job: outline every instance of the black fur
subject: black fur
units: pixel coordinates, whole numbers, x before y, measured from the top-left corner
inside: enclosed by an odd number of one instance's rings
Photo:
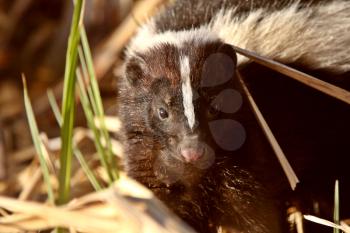
[[[284,175],[264,135],[250,110],[247,100],[243,97],[243,104],[239,111],[233,114],[211,113],[212,108],[207,103],[223,90],[230,88],[241,91],[239,84],[234,74],[227,83],[210,88],[202,88],[200,84],[205,60],[212,54],[220,52],[236,60],[235,53],[220,40],[200,45],[189,41],[180,48],[170,44],[162,44],[143,53],[135,53],[125,61],[125,73],[119,83],[119,116],[123,123],[123,130],[120,136],[125,149],[126,167],[128,174],[149,188],[176,213],[199,232],[215,232],[220,225],[231,232],[263,233],[268,232],[281,232],[281,219],[284,215],[273,200],[275,194],[287,193],[288,185]],[[238,7],[238,17],[256,8],[279,9],[295,1],[245,1],[229,0],[225,1],[179,0],[155,17],[158,33],[169,30],[190,30],[208,22],[216,11],[225,8]],[[178,58],[183,54],[189,55],[191,70],[191,85],[199,96],[194,100],[197,119],[195,133],[201,142],[205,142],[215,152],[215,163],[204,170],[184,161],[177,155],[178,149],[184,137],[190,133],[183,111],[181,89],[180,65]],[[246,140],[242,147],[233,152],[222,150],[214,142],[209,133],[209,122],[221,118],[228,118],[236,120],[244,126],[246,133]],[[244,69],[243,74],[252,73],[260,79],[259,85],[252,85],[253,91],[258,90],[259,102],[271,109],[278,103],[278,96],[273,101],[265,91],[274,89],[273,84],[263,82],[260,73]],[[289,140],[288,127],[284,131],[285,119],[277,119],[279,109],[274,109],[267,117],[274,116],[272,126],[277,125],[273,130],[280,139],[279,132]],[[157,110],[163,106],[170,114],[170,121],[160,121]],[[298,153],[306,154],[293,145],[282,145],[295,154],[298,159]],[[301,1],[301,8],[320,1]],[[197,163],[208,163],[211,158],[205,157]],[[277,76],[272,71],[264,76]],[[214,65],[219,71],[221,65]],[[350,111],[344,110],[346,117]],[[302,167],[297,167],[298,173]],[[289,144],[282,140],[282,144]],[[297,134],[302,138],[302,133]]]
[[[273,202],[267,192],[252,174],[241,168],[239,164],[244,164],[244,160],[250,160],[249,155],[257,155],[259,142],[254,142],[255,137],[260,138],[263,143],[265,138],[254,121],[253,115],[249,112],[247,103],[236,113],[232,115],[212,114],[208,102],[221,91],[228,88],[239,89],[235,75],[222,85],[206,88],[201,88],[203,66],[212,79],[216,77],[211,69],[225,70],[220,61],[211,60],[214,64],[204,66],[206,59],[212,54],[219,53],[231,58],[234,64],[236,57],[232,47],[217,41],[199,46],[185,45],[181,49],[165,44],[129,60],[126,63],[125,75],[119,84],[119,114],[124,126],[122,138],[125,147],[126,167],[128,174],[148,187],[176,213],[200,232],[215,232],[219,226],[229,229],[247,232],[278,232],[279,226],[279,215]],[[229,152],[221,149],[214,142],[209,132],[209,122],[219,118],[233,118],[242,123],[247,131],[246,145],[234,152]],[[198,118],[197,128],[191,133],[183,113],[180,72],[178,58],[185,50],[190,56],[192,87],[199,96],[195,101],[196,114]],[[187,163],[179,158],[177,149],[187,135],[194,135],[199,136],[199,140],[191,143],[203,142],[207,145],[206,150],[214,150],[215,161],[212,165],[210,153],[195,164]],[[158,107],[164,107],[169,113],[170,121],[165,122],[159,119],[157,111]],[[272,156],[271,150],[267,148],[268,154]],[[207,163],[211,165],[205,169]]]

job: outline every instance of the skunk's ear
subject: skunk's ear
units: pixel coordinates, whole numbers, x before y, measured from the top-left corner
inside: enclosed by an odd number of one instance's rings
[[[145,62],[141,57],[135,56],[136,57],[132,57],[127,60],[124,66],[124,77],[131,86],[139,86],[145,78],[147,70],[147,67]]]
[[[211,54],[206,58],[203,66],[201,84],[202,87],[214,87],[223,84],[227,82],[234,77],[236,72],[237,58],[236,53],[232,46],[228,44],[221,44],[215,51],[215,52]]]

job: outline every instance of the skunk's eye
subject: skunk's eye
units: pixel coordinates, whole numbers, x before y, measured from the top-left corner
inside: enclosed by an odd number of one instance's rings
[[[167,111],[163,108],[159,108],[158,111],[159,116],[161,120],[164,120],[169,117],[169,115]]]

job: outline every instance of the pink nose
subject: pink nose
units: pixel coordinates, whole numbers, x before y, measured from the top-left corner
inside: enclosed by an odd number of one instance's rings
[[[193,162],[198,160],[203,155],[203,151],[201,149],[187,148],[186,149],[182,149],[181,151],[181,155],[182,155],[186,162]]]

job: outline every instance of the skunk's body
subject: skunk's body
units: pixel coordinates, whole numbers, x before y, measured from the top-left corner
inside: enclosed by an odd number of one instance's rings
[[[238,106],[237,110],[229,112],[212,105],[214,99],[227,90],[240,90],[240,86],[235,77],[236,68],[248,62],[246,58],[236,55],[230,44],[247,49],[288,64],[295,65],[311,70],[325,70],[336,73],[343,73],[350,70],[350,1],[299,1],[295,3],[288,1],[252,1],[222,0],[215,1],[193,0],[179,0],[169,6],[143,26],[132,40],[127,49],[124,74],[119,83],[119,115],[123,123],[123,131],[121,136],[125,149],[127,173],[148,187],[176,213],[200,232],[214,232],[221,228],[234,232],[262,233],[267,232],[280,232],[280,214],[270,193],[261,183],[276,175],[282,176],[273,154],[243,96],[243,106],[240,106],[241,96],[234,94],[237,98],[221,100],[220,104],[227,101]],[[261,164],[274,171],[272,175],[261,173]],[[223,135],[212,129],[213,122],[219,122],[219,130]],[[205,79],[215,80],[213,85],[202,85]],[[271,181],[267,187],[280,185],[281,181]],[[231,138],[229,146],[225,140],[228,134]],[[225,74],[229,79],[221,80],[221,74]],[[254,171],[252,164],[258,164],[259,168]],[[235,132],[226,134],[225,128]]]
[[[311,69],[324,69],[342,72],[350,70],[349,58],[350,50],[349,46],[350,42],[349,30],[350,26],[350,3],[346,1],[317,1],[313,0],[293,1],[273,1],[269,0],[253,1],[228,0],[206,1],[200,0],[188,1],[175,1],[175,4],[153,19],[140,30],[129,47],[129,51],[137,51],[159,42],[178,43],[191,37],[197,40],[204,40],[214,38],[219,38],[225,42],[243,48],[254,51],[261,55],[278,60],[284,63],[299,63]],[[240,58],[239,63],[247,60]]]

